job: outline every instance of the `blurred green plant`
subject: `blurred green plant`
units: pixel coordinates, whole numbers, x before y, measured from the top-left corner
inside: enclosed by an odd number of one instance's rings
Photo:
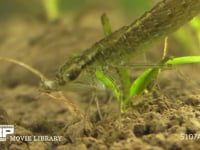
[[[200,20],[198,16],[196,17],[192,20],[191,20],[187,26],[184,26],[182,27],[174,33],[174,36],[177,41],[181,44],[184,49],[186,53],[193,54],[199,54],[200,42]]]
[[[94,2],[95,1],[99,1],[101,0],[95,0],[93,1],[87,0],[43,0],[43,3],[47,18],[50,21],[55,20],[61,15],[64,13],[71,11],[76,11],[83,7],[84,5],[88,3],[88,4],[92,2],[93,4]],[[143,12],[148,9],[151,3],[151,1],[147,0],[112,0],[114,1],[110,3],[114,3],[117,5],[119,4],[120,6],[127,15],[132,17],[134,15],[138,15],[138,14]]]
[[[49,21],[53,21],[59,18],[61,14],[63,14],[65,12],[70,11],[74,11],[78,9],[84,5],[85,4],[85,0],[43,0],[43,3],[47,18]]]
[[[198,45],[200,48],[200,18],[199,17],[195,17],[191,22],[190,20],[190,25],[194,31],[195,35],[196,34],[198,41]]]
[[[46,12],[47,19],[50,21],[56,20],[60,15],[59,6],[59,0],[43,0],[44,7]]]

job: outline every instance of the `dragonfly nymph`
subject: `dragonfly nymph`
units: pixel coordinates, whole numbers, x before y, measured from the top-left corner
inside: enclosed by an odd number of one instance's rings
[[[60,68],[58,72],[56,77],[56,81],[58,85],[64,85],[69,82],[76,80],[78,78],[82,71],[91,66],[113,64],[117,65],[127,61],[131,58],[143,52],[148,45],[159,39],[163,38],[169,34],[173,32],[181,26],[190,20],[200,12],[200,1],[192,0],[163,0],[155,5],[151,10],[145,13],[128,26],[125,26],[114,32],[108,36],[96,43],[90,48],[84,51],[80,56],[72,58],[64,63]]]

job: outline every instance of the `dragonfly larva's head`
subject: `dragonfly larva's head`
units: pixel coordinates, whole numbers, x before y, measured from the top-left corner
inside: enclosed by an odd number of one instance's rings
[[[58,72],[56,76],[56,79],[59,85],[63,85],[69,82],[73,81],[77,79],[82,70],[82,65],[80,65],[79,58],[80,57],[75,57],[73,58],[68,61],[63,65],[61,67]]]

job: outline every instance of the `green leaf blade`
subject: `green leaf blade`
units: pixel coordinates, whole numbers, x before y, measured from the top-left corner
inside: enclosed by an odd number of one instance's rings
[[[184,57],[180,57],[169,59],[166,63],[166,64],[171,65],[177,65],[186,64],[195,63],[199,63],[200,61],[200,56],[182,56]]]
[[[109,76],[108,78],[104,73],[97,69],[95,73],[97,79],[105,84],[106,87],[113,92],[114,96],[118,99],[116,100],[120,100],[121,95],[119,91],[114,83],[110,78],[109,80]]]

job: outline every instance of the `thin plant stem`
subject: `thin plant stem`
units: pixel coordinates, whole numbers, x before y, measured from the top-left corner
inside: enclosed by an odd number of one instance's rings
[[[166,58],[167,53],[168,49],[168,37],[165,37],[164,42],[164,46],[162,59]]]

